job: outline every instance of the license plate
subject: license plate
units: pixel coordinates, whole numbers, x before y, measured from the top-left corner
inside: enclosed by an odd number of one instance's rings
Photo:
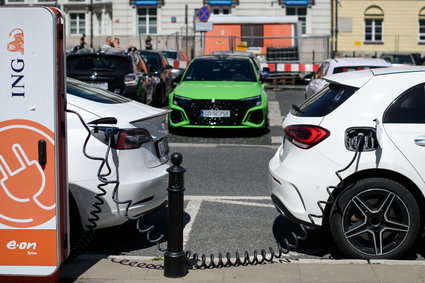
[[[108,89],[108,83],[104,82],[90,82],[91,85],[104,89]]]
[[[169,148],[168,141],[166,137],[164,137],[156,142],[156,146],[157,152],[159,158],[166,156],[169,152]]]
[[[230,117],[230,110],[201,110],[200,115],[202,116],[200,117],[205,117],[209,118],[214,117]]]

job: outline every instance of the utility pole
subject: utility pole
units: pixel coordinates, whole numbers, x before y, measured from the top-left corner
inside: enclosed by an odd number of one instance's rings
[[[188,54],[188,6],[186,3],[185,8],[185,54],[189,55]]]
[[[90,47],[93,48],[93,0],[90,0]]]

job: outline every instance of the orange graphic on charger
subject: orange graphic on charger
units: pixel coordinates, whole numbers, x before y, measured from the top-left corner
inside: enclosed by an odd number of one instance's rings
[[[34,227],[47,222],[56,215],[56,197],[54,145],[54,133],[49,129],[35,122],[26,120],[9,120],[0,123],[0,223],[15,228],[25,228]],[[47,162],[43,167],[39,163],[39,140],[44,140],[46,144],[46,152]]]
[[[24,34],[23,30],[19,28],[14,28],[9,34],[9,38],[10,36],[12,41],[7,44],[7,50],[11,52],[20,52],[22,56],[23,54],[24,56]]]

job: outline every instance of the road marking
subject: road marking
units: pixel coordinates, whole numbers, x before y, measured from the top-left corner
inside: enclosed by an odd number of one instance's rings
[[[269,101],[268,105],[269,119],[269,125],[272,126],[280,126],[282,121],[282,117],[279,104],[279,101]]]
[[[203,201],[199,199],[195,199],[189,201],[184,211],[190,215],[190,221],[185,225],[183,233],[183,248],[185,251],[186,243],[188,242],[192,228],[192,226],[200,209],[202,202]]]

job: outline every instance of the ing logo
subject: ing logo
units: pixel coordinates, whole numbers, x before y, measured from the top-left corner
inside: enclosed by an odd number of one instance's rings
[[[23,30],[19,28],[14,28],[9,34],[10,40],[11,40],[7,45],[7,50],[11,52],[20,52],[21,55],[24,55],[24,32]]]
[[[32,121],[24,120],[9,120],[0,123],[0,139],[1,143],[0,150],[0,223],[15,228],[27,228],[36,226],[45,223],[51,219],[56,215],[56,194],[54,135],[52,131],[45,127]],[[46,140],[47,162],[43,167],[39,164],[38,145],[39,140]]]

